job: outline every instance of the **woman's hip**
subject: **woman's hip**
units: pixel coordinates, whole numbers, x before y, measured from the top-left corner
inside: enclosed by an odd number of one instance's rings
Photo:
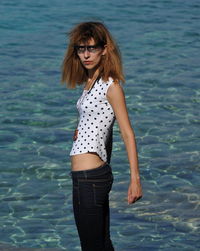
[[[87,181],[96,180],[100,180],[104,181],[108,180],[113,179],[113,177],[111,165],[106,162],[95,168],[76,171],[73,171],[73,169],[70,173],[73,181],[77,179]]]

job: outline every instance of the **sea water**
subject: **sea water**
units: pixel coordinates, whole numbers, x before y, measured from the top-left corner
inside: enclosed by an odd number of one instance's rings
[[[95,20],[104,22],[112,33],[121,50],[126,81],[124,88],[129,116],[136,135],[139,156],[140,170],[144,197],[133,205],[127,205],[127,190],[129,183],[129,165],[125,148],[117,123],[114,128],[114,140],[112,160],[111,164],[115,179],[110,198],[111,222],[111,235],[116,251],[193,250],[200,250],[200,127],[200,61],[199,57],[200,47],[200,2],[196,0],[123,0],[99,1],[37,0],[0,0],[0,46],[1,54],[0,81],[0,161],[0,250],[41,250],[45,249],[74,251],[81,249],[73,217],[69,152],[71,148],[73,131],[75,127],[77,114],[75,105],[82,89],[69,90],[60,84],[62,62],[68,42],[67,33],[77,22]]]

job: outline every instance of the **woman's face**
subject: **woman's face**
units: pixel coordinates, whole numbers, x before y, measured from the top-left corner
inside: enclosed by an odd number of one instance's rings
[[[93,70],[97,68],[101,60],[101,58],[106,52],[106,47],[103,48],[95,44],[95,42],[93,38],[92,38],[86,43],[82,43],[78,46],[76,47],[77,53],[78,56],[83,66],[88,70]]]

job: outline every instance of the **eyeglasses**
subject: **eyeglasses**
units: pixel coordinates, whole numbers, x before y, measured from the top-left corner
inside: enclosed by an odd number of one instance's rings
[[[96,53],[99,49],[101,46],[97,45],[91,45],[87,46],[74,46],[78,54],[84,53],[86,50],[91,53]]]

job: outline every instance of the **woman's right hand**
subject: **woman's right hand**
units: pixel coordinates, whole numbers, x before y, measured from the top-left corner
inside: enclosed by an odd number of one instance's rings
[[[75,129],[73,137],[73,140],[76,141],[78,137],[78,129]]]

